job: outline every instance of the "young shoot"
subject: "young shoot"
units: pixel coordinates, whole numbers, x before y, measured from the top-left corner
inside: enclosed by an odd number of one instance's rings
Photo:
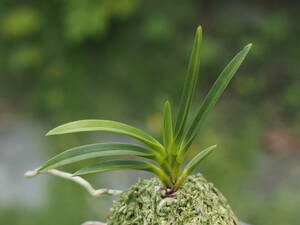
[[[149,134],[137,128],[123,123],[107,120],[82,120],[69,123],[56,127],[47,133],[47,136],[81,132],[99,131],[112,132],[128,136],[137,140],[142,144],[138,145],[125,143],[98,143],[76,147],[65,151],[57,155],[45,162],[42,166],[35,170],[35,174],[43,173],[72,163],[76,163],[86,159],[115,157],[134,156],[133,160],[106,160],[90,166],[82,168],[72,174],[78,176],[116,170],[143,170],[155,174],[170,193],[173,193],[181,187],[187,178],[199,164],[203,160],[216,149],[216,145],[207,148],[199,153],[183,168],[183,164],[186,154],[199,131],[205,119],[210,111],[214,106],[235,74],[251,48],[251,44],[246,45],[228,64],[218,77],[199,108],[194,118],[190,119],[190,110],[199,74],[202,37],[202,28],[199,26],[196,33],[188,68],[179,106],[178,114],[175,119],[172,111],[170,102],[166,101],[164,105],[163,116],[163,144]]]

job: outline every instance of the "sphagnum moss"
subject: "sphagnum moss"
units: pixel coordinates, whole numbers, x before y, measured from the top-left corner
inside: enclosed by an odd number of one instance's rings
[[[239,224],[237,219],[224,197],[212,184],[207,182],[201,174],[196,174],[198,175],[189,176],[186,181],[179,190],[170,197],[162,198],[162,183],[156,178],[144,180],[140,180],[129,189],[121,194],[119,200],[115,201],[108,220],[109,225],[189,225],[235,225]]]
[[[218,100],[249,52],[251,44],[246,45],[228,64],[221,73],[204,99],[194,118],[190,120],[190,110],[198,78],[200,63],[200,52],[202,40],[202,28],[198,27],[190,59],[177,115],[174,121],[170,101],[165,101],[163,113],[163,132],[162,143],[151,135],[135,127],[115,121],[94,119],[76,121],[62,125],[48,132],[47,135],[56,135],[79,132],[96,131],[112,132],[126,135],[139,141],[143,145],[137,145],[126,143],[99,143],[76,147],[68,150],[50,159],[34,171],[26,174],[32,176],[41,173],[48,173],[72,180],[82,185],[92,194],[96,196],[104,194],[115,194],[120,192],[106,189],[95,190],[84,180],[78,176],[109,171],[127,169],[144,170],[155,174],[157,178],[142,181],[121,195],[121,199],[114,205],[112,215],[108,218],[111,224],[190,224],[225,225],[237,224],[235,217],[222,195],[199,175],[190,177],[191,173],[202,160],[215,150],[216,146],[211,146],[202,151],[183,167],[185,156],[202,125],[205,119]],[[133,156],[133,160],[113,160],[101,161],[97,164],[80,169],[72,175],[67,173],[54,170],[56,168],[84,160],[95,158]],[[162,185],[162,190],[157,190],[160,181]]]

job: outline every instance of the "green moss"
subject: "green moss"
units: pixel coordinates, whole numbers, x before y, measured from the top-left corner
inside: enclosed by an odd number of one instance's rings
[[[162,198],[162,186],[158,179],[154,178],[146,180],[139,180],[139,182],[126,191],[123,192],[118,200],[114,202],[111,214],[108,218],[108,224],[111,225],[235,225],[239,224],[237,219],[224,197],[212,184],[207,182],[201,174],[197,174],[189,177],[182,187],[171,197]]]

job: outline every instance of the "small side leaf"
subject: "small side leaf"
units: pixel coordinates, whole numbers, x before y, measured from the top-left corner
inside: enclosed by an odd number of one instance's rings
[[[179,110],[175,126],[175,138],[178,144],[181,140],[183,134],[190,108],[195,90],[198,79],[198,76],[200,64],[200,50],[202,39],[202,29],[200,25],[197,30],[193,47],[188,67],[187,76],[185,80],[183,91],[181,97]]]
[[[169,150],[169,148],[171,145],[173,141],[173,131],[172,120],[172,116],[171,107],[169,101],[166,101],[164,105],[163,119],[164,123],[163,136],[163,142],[166,149]]]
[[[114,121],[106,120],[78,120],[80,121],[71,122],[57,127],[49,131],[46,135],[56,135],[63,134],[80,132],[95,131],[101,131],[112,132],[121,134],[129,136],[138,140],[142,142],[152,148],[160,152],[163,151],[163,146],[154,138],[150,135],[141,130],[126,124]]]
[[[187,164],[182,173],[180,177],[175,185],[176,188],[180,187],[184,182],[186,179],[196,167],[196,165],[197,167],[202,160],[203,160],[216,149],[216,145],[214,145],[212,146],[207,148],[199,153]]]
[[[204,120],[210,111],[214,106],[226,88],[243,61],[251,48],[252,44],[249,44],[243,48],[229,63],[222,72],[210,90],[208,94],[205,98],[196,116],[189,129],[185,138],[185,145],[182,151],[186,151],[196,136]]]
[[[75,176],[91,174],[110,171],[117,170],[123,170],[127,169],[132,170],[142,170],[150,172],[156,174],[165,185],[169,186],[172,184],[171,183],[167,175],[158,167],[148,162],[143,161],[127,160],[119,160],[115,161],[107,161],[84,168],[79,170],[73,174]]]
[[[50,169],[52,169],[73,163],[88,159],[105,157],[118,156],[137,156],[146,158],[150,159],[154,159],[155,152],[151,150],[144,147],[131,144],[123,143],[96,143],[98,144],[93,144],[76,147],[65,151],[57,155],[50,159],[41,166],[38,170],[39,173],[44,172]]]

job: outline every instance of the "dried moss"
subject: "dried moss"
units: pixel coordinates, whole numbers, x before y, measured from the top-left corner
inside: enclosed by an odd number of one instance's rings
[[[114,202],[111,214],[108,218],[108,224],[111,225],[239,225],[238,221],[223,195],[210,183],[208,183],[200,173],[189,177],[183,186],[178,190],[174,196],[165,198],[161,197],[162,193],[161,184],[157,178],[154,178],[146,180],[139,180],[139,182],[126,191],[122,193],[119,200]]]

